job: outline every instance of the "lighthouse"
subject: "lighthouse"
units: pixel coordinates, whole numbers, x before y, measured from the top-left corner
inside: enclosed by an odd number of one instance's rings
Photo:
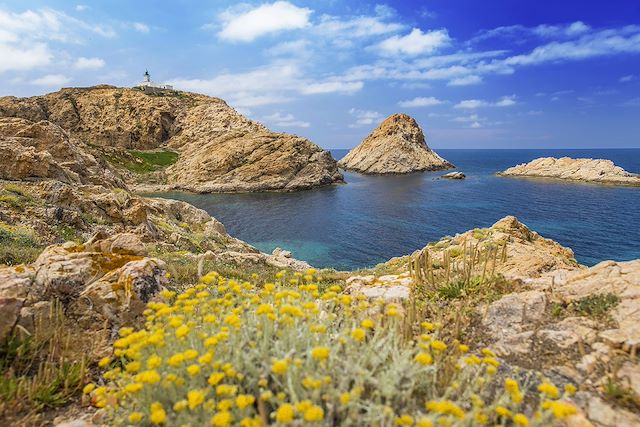
[[[156,90],[173,90],[173,86],[165,84],[156,84],[152,82],[150,74],[148,70],[145,70],[145,73],[143,75],[143,81],[133,87],[136,87],[141,89],[144,91],[154,92]]]

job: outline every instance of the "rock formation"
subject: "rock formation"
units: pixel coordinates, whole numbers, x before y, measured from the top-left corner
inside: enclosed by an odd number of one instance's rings
[[[125,183],[116,171],[102,159],[93,155],[87,145],[76,139],[69,136],[67,132],[57,125],[47,121],[34,122],[19,118],[0,118],[0,179],[13,180],[25,180],[52,179],[69,184],[97,184],[112,188],[116,187],[125,188]]]
[[[464,180],[466,177],[466,175],[464,173],[460,172],[451,172],[441,176],[442,179],[460,180]]]
[[[0,340],[4,339],[18,326],[21,332],[32,332],[35,322],[53,314],[51,308],[55,301],[61,301],[66,317],[72,319],[80,334],[89,334],[92,344],[86,351],[92,350],[92,358],[106,356],[107,347],[119,327],[137,325],[147,303],[168,283],[165,263],[158,259],[148,257],[143,245],[137,236],[122,234],[109,237],[99,236],[82,246],[72,242],[46,248],[33,265],[0,268],[0,305],[3,315],[0,324]]]
[[[342,182],[343,178],[330,154],[305,138],[271,131],[265,127],[242,116],[220,99],[186,92],[170,91],[148,94],[136,89],[117,88],[110,86],[98,86],[87,88],[71,88],[41,96],[26,98],[0,97],[0,117],[17,117],[36,122],[44,120],[54,123],[69,132],[71,136],[96,146],[135,149],[176,148],[180,153],[179,161],[166,171],[166,184],[155,189],[181,189],[203,192],[262,191],[291,191]]]
[[[566,157],[560,158],[547,157],[536,159],[528,163],[521,164],[510,168],[497,174],[500,176],[523,177],[552,178],[566,180],[621,185],[640,186],[640,175],[629,173],[609,160],[595,159],[574,159]]]
[[[353,149],[339,162],[339,166],[345,169],[367,174],[403,174],[421,171],[430,171],[448,169],[454,166],[439,156],[427,146],[422,130],[414,119],[405,114],[394,114],[386,119],[359,145]]]

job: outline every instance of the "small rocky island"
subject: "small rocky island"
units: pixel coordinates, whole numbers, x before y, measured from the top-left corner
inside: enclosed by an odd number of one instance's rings
[[[366,174],[405,174],[414,172],[443,170],[455,167],[428,147],[422,130],[414,118],[402,113],[392,115],[383,121],[362,143],[353,149],[338,163],[341,168]]]
[[[577,181],[596,183],[620,185],[640,186],[640,175],[631,173],[616,165],[611,160],[582,158],[576,159],[565,157],[561,158],[547,157],[543,157],[534,160],[528,163],[524,163],[510,168],[497,174],[501,176],[550,178]]]

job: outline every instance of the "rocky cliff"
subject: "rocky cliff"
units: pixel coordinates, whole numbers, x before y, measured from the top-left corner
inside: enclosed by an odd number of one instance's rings
[[[640,175],[629,173],[609,160],[580,158],[576,159],[566,157],[560,158],[546,157],[536,159],[528,163],[524,163],[510,168],[498,174],[500,176],[549,178],[596,183],[621,185],[640,186]]]
[[[422,130],[413,118],[405,114],[394,114],[386,119],[359,145],[350,151],[338,164],[345,169],[367,174],[404,174],[412,172],[442,170],[454,167],[451,163],[445,160],[428,147]]]
[[[69,88],[42,96],[28,98],[0,97],[0,117],[18,117],[35,122],[46,120],[69,132],[71,136],[92,145],[108,148],[119,147],[130,149],[143,149],[174,148],[181,152],[177,162],[167,170],[165,184],[157,189],[170,188],[204,192],[265,191],[294,191],[343,181],[335,161],[328,152],[304,138],[282,133],[274,133],[262,125],[242,116],[220,99],[186,92],[169,91],[147,94],[139,90],[104,86],[86,88]]]

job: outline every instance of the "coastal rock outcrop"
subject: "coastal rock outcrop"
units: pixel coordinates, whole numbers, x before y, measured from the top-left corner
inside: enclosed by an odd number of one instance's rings
[[[271,131],[264,126],[244,117],[220,99],[197,94],[170,90],[149,94],[137,89],[129,89],[103,85],[87,88],[66,88],[50,94],[28,98],[0,97],[0,117],[17,117],[36,122],[44,120],[54,123],[69,132],[71,136],[107,150],[113,147],[145,150],[163,148],[175,148],[181,153],[176,163],[167,170],[165,182],[156,184],[154,190],[181,189],[202,192],[268,191],[294,191],[343,181],[336,162],[329,153],[305,138]]]
[[[71,242],[48,247],[32,265],[0,268],[0,304],[8,310],[3,310],[4,318],[0,326],[0,341],[11,333],[14,327],[19,326],[21,331],[31,332],[36,322],[43,321],[42,316],[54,316],[53,306],[58,302],[62,304],[66,317],[73,319],[75,325],[85,332],[91,331],[92,339],[96,345],[93,350],[99,352],[106,349],[106,345],[120,326],[136,326],[146,305],[168,283],[165,263],[159,259],[147,257],[141,242],[133,235],[116,235],[109,238],[98,235],[84,245]]]
[[[27,180],[54,179],[69,184],[96,184],[108,187],[127,188],[118,172],[98,156],[94,156],[86,144],[70,136],[66,131],[56,124],[44,120],[36,122],[19,118],[0,118],[0,179],[13,180]]]
[[[367,174],[403,174],[422,171],[431,171],[447,169],[454,167],[451,163],[445,160],[428,147],[422,130],[413,118],[405,114],[394,114],[386,119],[359,145],[350,151],[338,164],[341,168]]]
[[[500,176],[515,177],[527,177],[550,178],[574,181],[608,184],[636,186],[640,186],[640,175],[631,173],[616,165],[611,160],[581,158],[575,159],[567,157],[560,158],[548,157],[542,157],[534,160],[528,163],[524,163],[510,168],[497,174]]]

